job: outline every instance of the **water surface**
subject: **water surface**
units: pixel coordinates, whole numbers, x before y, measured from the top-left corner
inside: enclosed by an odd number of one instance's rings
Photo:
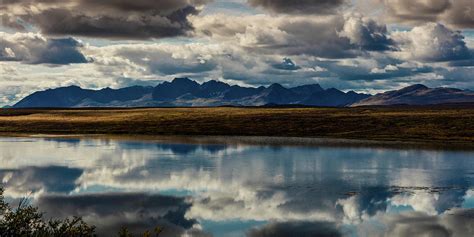
[[[99,234],[109,236],[124,225],[133,231],[141,231],[158,226],[164,227],[165,231],[162,236],[418,236],[474,236],[474,153],[463,151],[337,147],[269,146],[188,144],[177,142],[168,142],[80,138],[6,138],[0,138],[0,179],[6,190],[6,197],[11,203],[26,196],[49,217],[83,216],[85,221],[95,225]]]

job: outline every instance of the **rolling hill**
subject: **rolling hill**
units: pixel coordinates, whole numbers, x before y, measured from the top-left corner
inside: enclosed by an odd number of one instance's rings
[[[425,105],[446,104],[469,103],[474,103],[474,91],[463,90],[452,88],[429,88],[420,84],[416,84],[414,85],[397,90],[389,91],[375,95],[359,101],[350,106],[379,106],[402,105]]]

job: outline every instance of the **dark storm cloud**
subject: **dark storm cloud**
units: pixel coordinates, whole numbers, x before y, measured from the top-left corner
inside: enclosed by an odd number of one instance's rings
[[[150,11],[173,12],[187,6],[191,4],[200,5],[204,4],[210,1],[204,0],[156,0],[152,1],[148,0],[132,0],[134,1],[126,0],[80,0],[81,3],[92,7],[103,7],[109,9],[115,9],[121,11],[132,11],[143,12]]]
[[[79,51],[83,44],[72,38],[48,39],[36,34],[32,34],[28,33],[24,34],[20,33],[12,34],[0,33],[2,37],[0,40],[0,61],[19,61],[30,64],[47,64],[64,65],[74,63],[87,63],[88,61],[84,55]]]
[[[120,16],[114,16],[106,15],[95,17],[91,17],[83,13],[75,14],[69,10],[63,9],[50,9],[32,17],[30,22],[39,26],[43,34],[52,35],[70,35],[94,37],[115,38],[131,38],[136,39],[145,38],[156,38],[169,37],[183,35],[192,28],[190,24],[187,20],[187,15],[196,13],[196,9],[190,6],[172,13],[171,15],[165,16],[151,15],[132,18]]]
[[[474,6],[472,0],[457,0],[453,1],[447,0],[383,0],[384,4],[389,17],[391,17],[393,21],[412,24],[422,24],[428,22],[436,22],[440,21],[460,28],[474,28]]]
[[[329,14],[333,13],[347,1],[343,0],[290,0],[248,0],[248,3],[252,6],[257,7],[261,7],[277,13],[300,14]]]
[[[424,1],[416,0],[384,0],[388,11],[395,17],[406,20],[414,20],[431,21],[435,21],[438,17],[441,14],[451,7],[451,0],[422,0]]]
[[[2,17],[5,21],[7,26],[18,28],[22,21],[39,28],[43,34],[54,35],[68,35],[94,37],[136,39],[161,38],[185,35],[193,29],[187,17],[199,12],[197,8],[207,2],[207,0],[166,0],[154,1],[142,0],[132,1],[120,0],[116,1],[110,0],[101,0],[97,1],[87,0],[71,0],[67,1],[47,0],[37,1],[27,0],[12,3],[6,2],[0,5],[3,13]],[[29,10],[36,7],[35,11]]]
[[[259,228],[251,229],[247,234],[248,237],[284,237],[288,236],[311,237],[337,237],[342,235],[338,230],[335,224],[328,222],[282,222],[278,223],[271,223]]]
[[[38,60],[32,63],[43,63],[58,64],[81,63],[86,63],[87,61],[83,54],[76,48],[80,47],[80,43],[72,38],[65,38],[63,39],[50,39],[47,44],[45,50],[43,50],[39,56]]]
[[[445,14],[445,17],[446,21],[460,28],[474,28],[474,4],[472,0],[455,0],[457,1],[452,1],[452,6],[449,11]]]
[[[97,226],[97,233],[101,236],[107,236],[116,234],[121,227],[126,227],[133,233],[138,233],[148,230],[152,230],[158,226],[164,228],[164,232],[159,236],[180,236],[188,231],[197,232],[192,228],[196,221],[185,217],[186,213],[191,206],[184,198],[158,195],[151,195],[140,193],[109,193],[107,194],[92,194],[69,196],[63,195],[43,196],[37,200],[37,205],[46,213],[47,217],[58,218],[63,218],[73,216],[82,216],[85,221]]]

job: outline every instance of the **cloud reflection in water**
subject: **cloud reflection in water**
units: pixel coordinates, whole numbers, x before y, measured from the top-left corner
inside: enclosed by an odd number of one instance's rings
[[[0,171],[0,177],[7,190],[6,194],[15,199],[31,192],[35,202],[50,216],[82,215],[87,220],[100,226],[99,230],[104,233],[121,225],[126,225],[136,231],[158,224],[166,227],[168,236],[184,235],[209,235],[207,228],[218,234],[241,228],[237,235],[262,236],[276,236],[271,233],[298,233],[302,236],[338,236],[400,236],[424,234],[432,236],[472,236],[474,223],[473,209],[474,157],[473,152],[459,152],[385,149],[375,148],[297,147],[282,147],[235,145],[207,145],[144,141],[131,141],[104,139],[52,139],[0,138],[0,161],[3,165]]]

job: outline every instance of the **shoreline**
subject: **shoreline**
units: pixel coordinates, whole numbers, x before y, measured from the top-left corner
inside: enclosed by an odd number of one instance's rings
[[[287,146],[312,147],[336,147],[371,148],[394,149],[404,149],[411,150],[415,149],[432,150],[467,151],[474,151],[474,145],[471,143],[436,143],[425,141],[401,141],[379,140],[350,139],[332,138],[300,137],[280,137],[258,136],[218,136],[196,135],[156,135],[104,134],[34,134],[0,133],[0,137],[19,138],[59,139],[106,139],[124,141],[157,142],[168,144],[185,144],[208,145],[233,145],[266,146],[278,147]]]

